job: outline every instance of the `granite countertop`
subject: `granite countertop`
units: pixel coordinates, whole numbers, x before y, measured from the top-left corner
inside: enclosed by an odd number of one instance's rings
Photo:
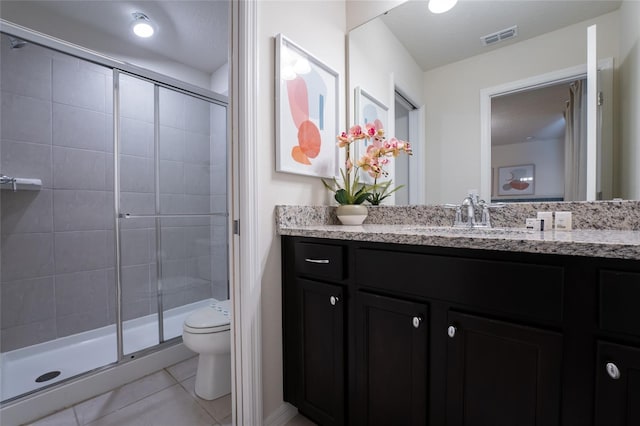
[[[602,230],[541,231],[530,231],[523,228],[494,228],[490,230],[404,225],[380,225],[370,224],[358,226],[328,225],[314,225],[283,227],[279,230],[280,235],[286,235],[329,239],[350,240],[458,248],[463,248],[519,252],[569,255],[640,260],[640,231]]]
[[[531,231],[521,227],[508,226],[485,229],[454,228],[440,222],[420,223],[415,221],[392,224],[366,224],[359,226],[336,225],[331,216],[331,212],[325,213],[322,209],[304,212],[317,220],[300,220],[300,207],[281,206],[277,209],[276,214],[278,234],[283,235],[344,240],[349,240],[444,247],[550,254],[640,260],[640,230],[632,229],[574,229],[570,231]]]

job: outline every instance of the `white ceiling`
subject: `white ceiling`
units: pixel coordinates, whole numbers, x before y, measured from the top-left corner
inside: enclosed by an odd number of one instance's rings
[[[448,12],[437,15],[429,13],[426,0],[410,0],[386,13],[381,19],[407,49],[419,66],[425,71],[530,38],[613,11],[620,7],[621,1],[615,0],[592,1],[566,0],[541,1],[537,0],[459,0],[457,5]],[[518,37],[487,47],[482,45],[480,37],[508,28],[518,24]]]
[[[101,35],[106,39],[116,40],[121,45],[109,48],[116,53],[120,48],[125,56],[131,56],[132,50],[143,50],[147,56],[151,54],[181,63],[200,71],[210,74],[228,61],[229,39],[229,0],[204,0],[198,1],[182,0],[166,1],[132,0],[38,1],[23,0],[19,1],[10,1],[2,0],[0,12],[3,18],[32,28],[37,17],[43,17],[52,24],[46,29],[50,35],[61,37],[54,33],[68,31],[64,26],[90,29],[93,35]],[[152,38],[142,39],[133,35],[130,29],[133,12],[141,12],[147,15],[156,27],[156,33]]]
[[[495,97],[491,100],[491,111],[492,115],[491,124],[492,131],[491,136],[491,145],[497,145],[563,139],[565,130],[564,109],[569,96],[569,82],[556,85]]]

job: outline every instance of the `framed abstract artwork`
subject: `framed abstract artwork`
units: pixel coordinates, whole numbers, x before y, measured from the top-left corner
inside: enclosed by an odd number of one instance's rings
[[[526,165],[521,165],[502,167],[498,167],[498,177],[497,188],[499,196],[516,195],[531,195],[535,194],[535,168],[534,164],[524,164]]]
[[[277,34],[276,42],[276,171],[319,177],[331,178],[338,174],[338,150],[335,139],[339,133],[339,74],[281,34]]]
[[[374,123],[377,129],[385,129],[388,124],[388,107],[374,97],[366,91],[360,87],[356,87],[354,95],[354,124],[360,125],[364,129],[365,124]],[[359,158],[365,153],[368,142],[365,140],[355,145],[355,159]],[[361,181],[368,183],[373,183],[373,179],[367,173],[361,172],[360,177]]]

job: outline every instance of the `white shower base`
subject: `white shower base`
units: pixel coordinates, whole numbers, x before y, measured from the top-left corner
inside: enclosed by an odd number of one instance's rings
[[[0,402],[17,396],[115,362],[117,357],[116,325],[112,325],[0,354]],[[124,336],[124,355],[133,353],[158,344],[157,314],[147,316],[123,322]],[[165,311],[164,316],[164,339],[168,340],[182,335],[182,325],[187,315],[194,310],[212,304],[216,299],[207,299]],[[50,371],[60,371],[60,375],[53,379],[42,383],[34,382],[39,376]]]

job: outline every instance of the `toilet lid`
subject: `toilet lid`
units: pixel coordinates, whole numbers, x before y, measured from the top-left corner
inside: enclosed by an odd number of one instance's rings
[[[230,330],[230,313],[228,309],[228,304],[216,302],[210,306],[199,309],[193,312],[185,319],[184,326],[186,328],[202,330],[203,329],[207,329],[211,332]]]

